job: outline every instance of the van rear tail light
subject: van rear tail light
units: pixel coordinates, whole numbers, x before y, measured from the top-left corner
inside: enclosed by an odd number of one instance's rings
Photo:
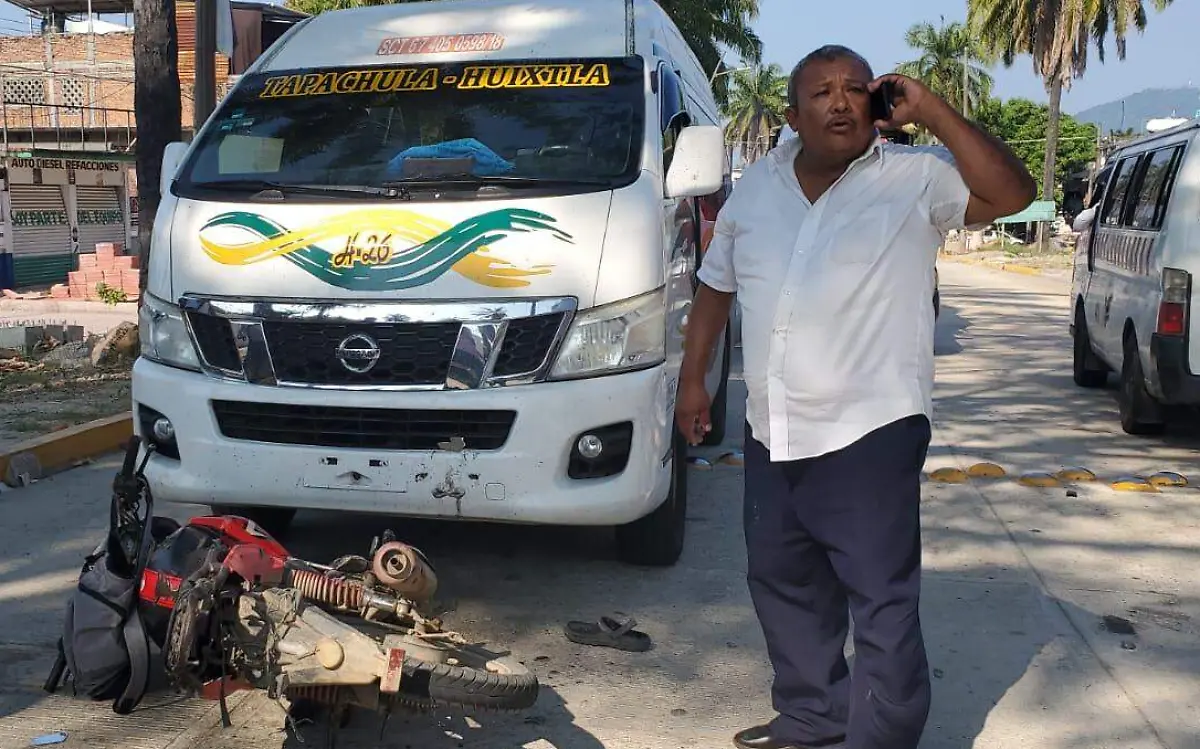
[[[1157,331],[1160,335],[1181,336],[1185,334],[1188,316],[1188,305],[1190,297],[1190,274],[1185,271],[1171,268],[1164,268],[1162,276],[1162,293],[1158,314]]]

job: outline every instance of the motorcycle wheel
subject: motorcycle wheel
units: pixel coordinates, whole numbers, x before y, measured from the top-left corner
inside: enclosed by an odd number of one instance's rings
[[[537,701],[539,686],[536,676],[515,658],[497,655],[481,648],[469,645],[448,645],[451,656],[458,663],[452,664],[406,658],[397,701],[412,707],[455,706],[496,710],[522,710],[532,707]]]

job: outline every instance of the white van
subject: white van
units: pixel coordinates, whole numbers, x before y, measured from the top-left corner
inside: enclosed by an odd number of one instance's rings
[[[1073,378],[1080,387],[1104,387],[1109,371],[1119,373],[1118,401],[1121,426],[1130,434],[1162,433],[1166,414],[1174,407],[1200,405],[1200,329],[1193,330],[1191,313],[1195,279],[1200,270],[1200,119],[1138,140],[1116,151],[1099,176],[1091,205],[1074,220],[1077,239],[1072,284],[1073,311],[1070,326],[1074,341]]]
[[[687,493],[687,446],[674,429],[673,411],[688,308],[695,292],[701,229],[732,184],[716,107],[706,75],[668,16],[652,0],[445,0],[332,11],[300,22],[257,60],[189,145],[173,144],[165,151],[163,197],[156,219],[141,325],[143,348],[132,379],[137,433],[155,443],[147,474],[157,498],[235,511],[281,532],[298,508],[518,523],[613,526],[622,558],[635,563],[672,565],[683,547]],[[707,383],[723,418],[729,332]]]

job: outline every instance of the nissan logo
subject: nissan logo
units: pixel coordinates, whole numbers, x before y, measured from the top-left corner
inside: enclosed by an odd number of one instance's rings
[[[368,372],[375,366],[381,356],[381,351],[377,342],[368,335],[357,333],[344,338],[339,344],[336,350],[335,355],[345,369],[351,372],[360,374]]]

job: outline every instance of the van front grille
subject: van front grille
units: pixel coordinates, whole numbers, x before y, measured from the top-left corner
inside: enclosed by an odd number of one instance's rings
[[[220,433],[230,439],[292,445],[410,451],[435,451],[461,437],[467,450],[498,450],[505,444],[515,420],[516,412],[507,410],[435,410],[355,408],[318,405],[300,405],[224,400],[213,400],[212,405]]]
[[[321,385],[438,385],[444,383],[461,325],[456,322],[389,324],[363,324],[267,321],[262,325],[277,379],[282,382]],[[356,372],[346,368],[337,356],[341,343],[354,335],[366,335],[378,344],[379,358],[367,372]]]

